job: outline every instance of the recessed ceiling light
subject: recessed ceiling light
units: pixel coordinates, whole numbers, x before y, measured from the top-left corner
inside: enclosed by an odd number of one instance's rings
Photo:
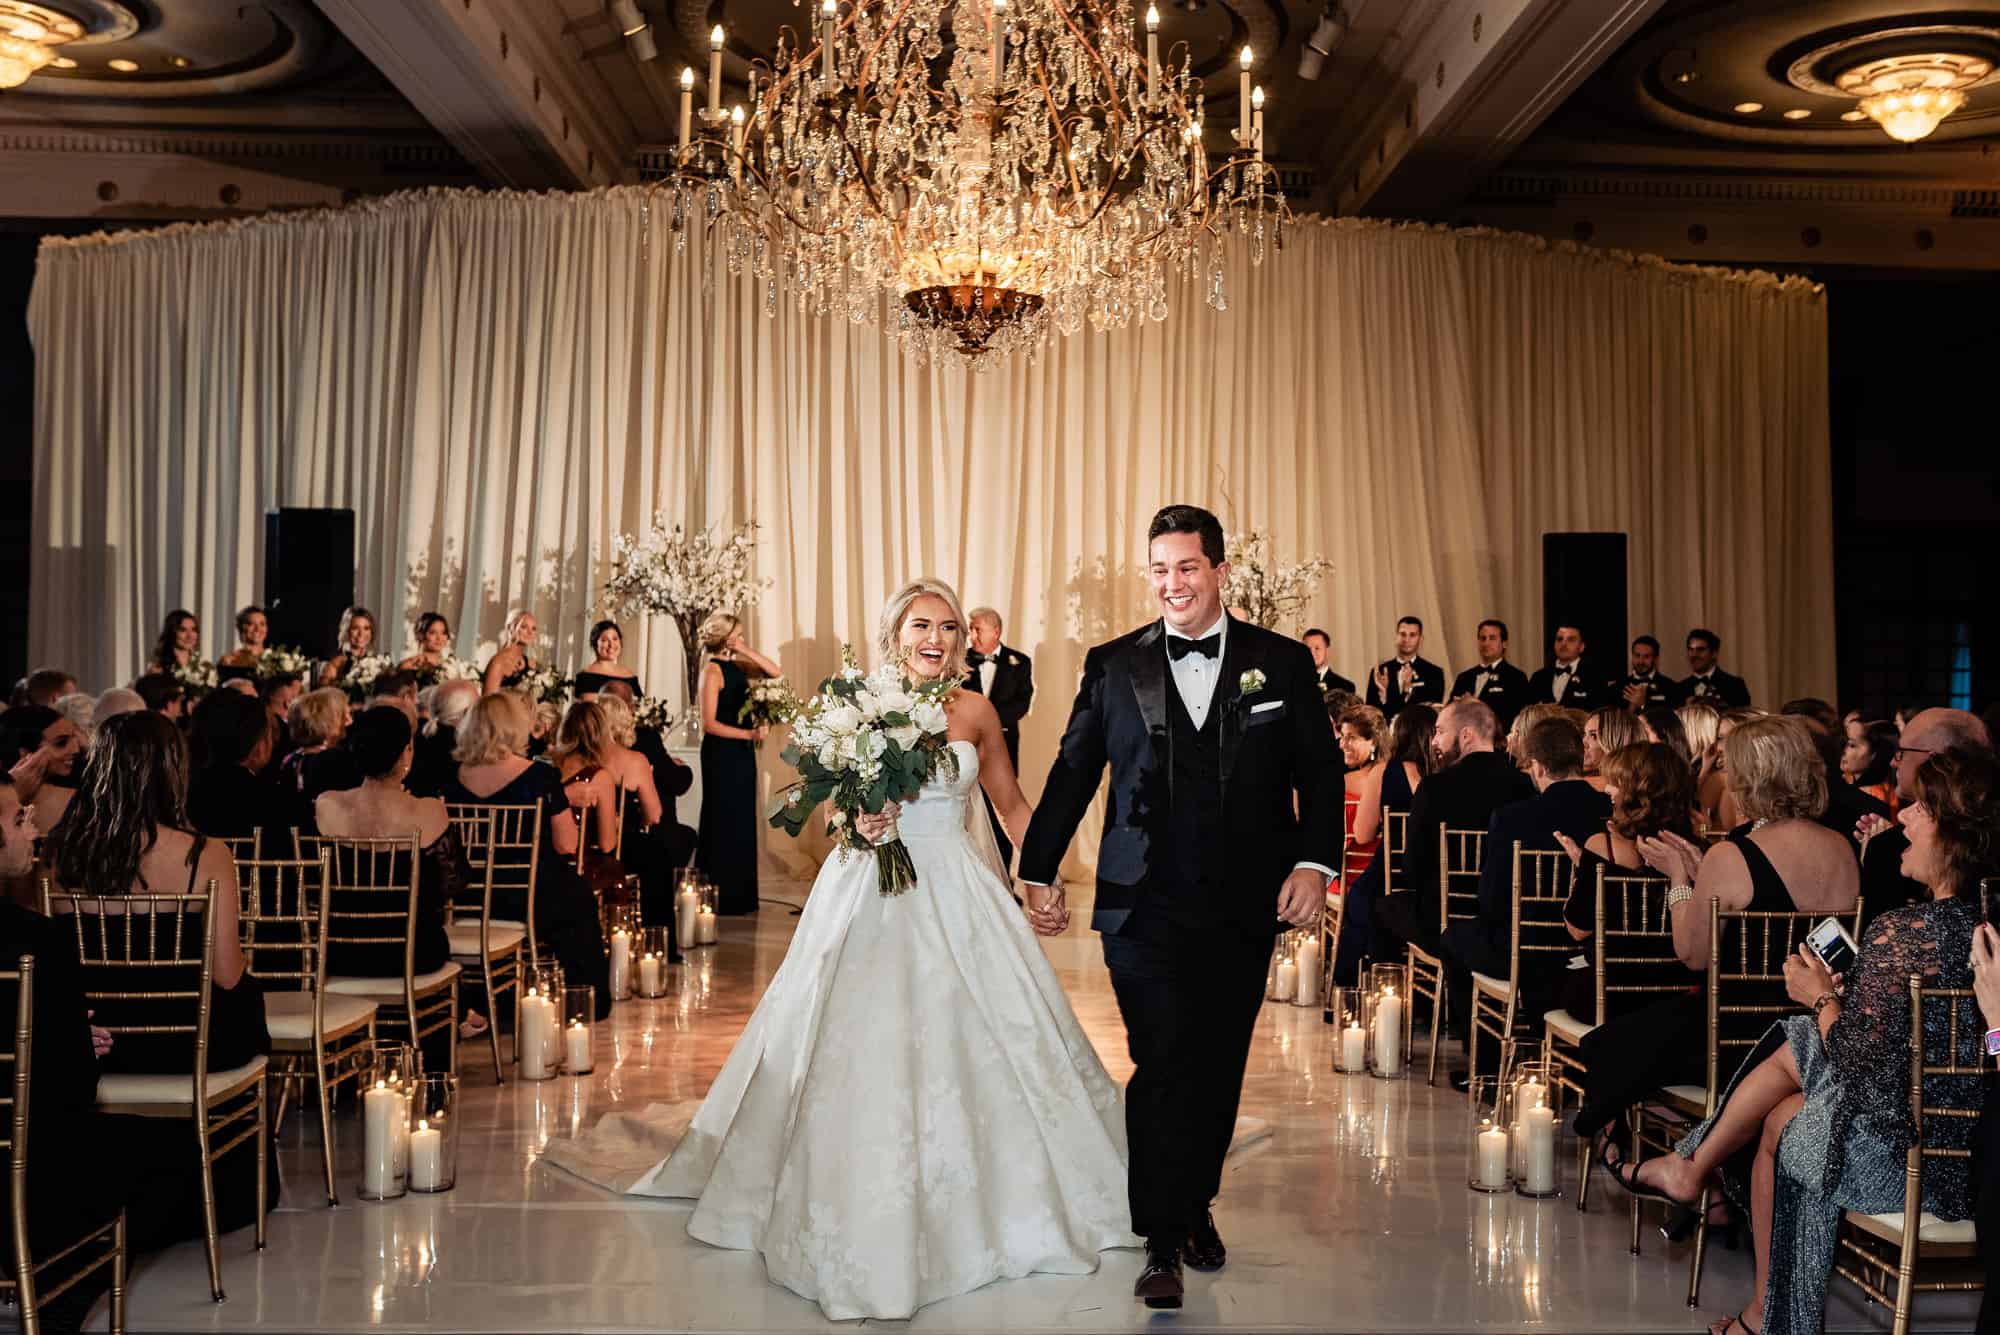
[[[1684,85],[1692,83],[1697,76],[1693,71],[1683,71],[1678,73],[1674,77],[1674,81],[1678,84]]]
[[[136,72],[140,66],[134,61],[122,58],[117,58],[107,61],[109,68],[122,73]]]
[[[1747,101],[1736,104],[1733,109],[1736,113],[1748,115],[1763,111],[1763,104],[1755,101]]]
[[[1807,119],[1813,114],[1810,109],[1802,108],[1787,109],[1783,114],[1785,119],[1797,121]]]
[[[1868,119],[1866,113],[1857,108],[1846,112],[1841,115],[1840,119],[1847,122],[1862,122]]]
[[[177,55],[168,57],[168,63],[175,68],[184,69],[189,68],[192,63],[189,59]]]
[[[78,68],[77,62],[67,57],[59,57],[52,58],[49,66],[54,69],[67,70]]]

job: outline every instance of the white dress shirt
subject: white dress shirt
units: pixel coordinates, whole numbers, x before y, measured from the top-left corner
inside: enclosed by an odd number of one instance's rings
[[[981,686],[981,694],[990,698],[997,667],[998,656],[1003,651],[1001,646],[997,646],[992,654],[986,656],[977,669]]]
[[[1557,703],[1561,702],[1573,680],[1579,662],[1574,660],[1566,665],[1558,661],[1554,665],[1554,674],[1552,680],[1552,695]]]
[[[1190,652],[1176,659],[1169,655],[1169,665],[1175,686],[1192,722],[1198,731],[1204,726],[1218,685],[1226,642],[1228,617],[1225,613],[1202,636],[1187,636],[1168,625],[1165,629],[1167,638],[1202,639],[1214,634],[1217,638],[1217,653],[1212,657]]]

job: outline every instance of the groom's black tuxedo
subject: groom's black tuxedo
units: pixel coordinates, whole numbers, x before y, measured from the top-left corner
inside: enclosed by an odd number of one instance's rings
[[[1281,885],[1300,861],[1336,867],[1342,828],[1342,770],[1309,653],[1302,644],[1229,618],[1209,709],[1198,726],[1173,677],[1162,623],[1090,650],[1071,716],[1022,850],[1020,876],[1031,883],[1055,883],[1060,860],[1109,766],[1110,788],[1099,855],[1093,925],[1100,933],[1135,1067],[1126,1100],[1133,1229],[1156,1241],[1179,1244],[1219,1191],[1222,1164],[1232,1137],[1249,1044],[1262,999]]]

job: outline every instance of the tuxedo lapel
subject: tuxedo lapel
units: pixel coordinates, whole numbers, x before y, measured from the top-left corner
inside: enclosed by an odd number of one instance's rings
[[[1168,729],[1165,692],[1168,688],[1166,656],[1160,642],[1164,633],[1162,623],[1156,623],[1133,643],[1130,678],[1138,706],[1150,736],[1157,739],[1166,735]]]
[[[1261,646],[1253,643],[1246,622],[1232,618],[1225,639],[1223,661],[1211,710],[1218,713],[1220,773],[1225,796],[1244,733],[1244,702],[1240,685],[1243,674],[1263,664]]]

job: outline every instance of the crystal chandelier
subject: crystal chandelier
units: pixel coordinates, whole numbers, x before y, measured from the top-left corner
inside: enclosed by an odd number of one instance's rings
[[[1990,78],[1994,68],[1988,59],[1964,53],[1942,52],[1880,58],[1843,72],[1837,79],[1840,89],[1860,99],[1857,108],[1891,137],[1904,144],[1920,141],[1935,131],[1941,122],[1965,105],[1967,89]]]
[[[861,322],[893,309],[895,334],[922,360],[948,355],[978,363],[1019,350],[1032,356],[1051,336],[1166,319],[1170,284],[1192,277],[1204,283],[1208,305],[1224,311],[1224,249],[1233,231],[1259,263],[1290,214],[1263,154],[1261,89],[1251,88],[1252,51],[1241,52],[1234,150],[1212,162],[1203,137],[1203,91],[1182,45],[1162,60],[1155,9],[1140,24],[1124,0],[822,0],[810,32],[781,31],[771,60],[752,63],[748,108],[721,109],[722,28],[711,33],[706,109],[694,116],[692,69],[681,73],[680,141],[665,189],[677,247],[691,224],[711,228],[730,274],[756,277],[768,315],[784,294],[801,309]]]
[[[44,5],[22,0],[0,0],[0,89],[18,87],[38,71],[58,59],[55,46],[82,38],[85,34],[84,25],[71,16]]]

